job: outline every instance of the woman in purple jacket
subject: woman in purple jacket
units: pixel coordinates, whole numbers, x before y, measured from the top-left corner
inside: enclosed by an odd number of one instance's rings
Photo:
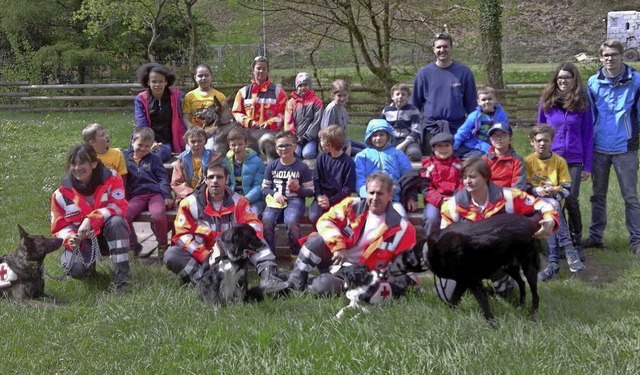
[[[558,67],[549,83],[545,87],[540,100],[538,111],[538,124],[547,124],[556,129],[556,135],[551,146],[551,150],[565,159],[568,165],[571,178],[570,195],[566,197],[566,206],[568,222],[572,240],[582,256],[581,247],[582,223],[578,197],[579,198],[580,182],[588,180],[591,173],[593,148],[593,118],[585,87],[578,70],[572,63],[564,62]]]

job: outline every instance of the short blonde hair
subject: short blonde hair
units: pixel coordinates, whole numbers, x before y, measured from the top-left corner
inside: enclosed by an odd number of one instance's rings
[[[96,123],[94,123],[85,127],[82,131],[82,137],[83,141],[88,143],[90,141],[95,140],[95,139],[99,130],[104,130],[104,128],[100,125]]]

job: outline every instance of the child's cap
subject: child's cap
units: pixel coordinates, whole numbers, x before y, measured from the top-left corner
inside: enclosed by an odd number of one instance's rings
[[[454,143],[454,138],[452,134],[447,132],[440,132],[432,137],[429,143],[433,147],[435,144],[440,143],[449,143],[453,145]]]
[[[508,133],[510,135],[512,135],[512,130],[509,124],[507,123],[495,123],[488,131],[488,135],[491,136],[491,133],[496,130],[501,130]]]
[[[296,89],[300,84],[307,84],[308,87],[311,88],[311,76],[309,73],[303,72],[299,72],[301,73],[298,73],[295,79],[295,85]]]

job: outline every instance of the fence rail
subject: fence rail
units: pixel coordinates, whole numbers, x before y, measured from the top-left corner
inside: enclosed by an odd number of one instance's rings
[[[138,83],[44,85],[30,85],[25,81],[16,82],[0,82],[0,110],[39,111],[75,111],[132,110],[134,97],[143,87]],[[536,122],[537,103],[544,84],[519,84],[508,85],[506,89],[496,90],[501,99],[502,106],[508,113],[511,123],[517,125],[530,125]],[[351,117],[357,119],[356,123],[364,124],[371,118],[379,116],[381,109],[389,100],[384,89],[356,85],[352,85],[351,90],[352,94],[347,106]],[[243,82],[236,84],[216,85],[217,89],[231,96],[245,85]],[[318,87],[313,90],[323,97],[326,105],[329,100],[330,87]],[[294,91],[293,87],[284,87],[287,92]],[[188,91],[192,88],[183,88],[183,91]]]

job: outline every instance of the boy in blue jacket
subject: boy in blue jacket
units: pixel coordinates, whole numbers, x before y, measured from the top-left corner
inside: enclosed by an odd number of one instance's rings
[[[150,149],[154,143],[154,131],[148,127],[136,127],[132,136],[131,148],[124,153],[128,171],[129,172],[126,187],[126,197],[129,203],[125,217],[131,229],[135,218],[143,211],[147,209],[151,212],[151,228],[158,242],[158,255],[161,260],[167,248],[168,219],[165,210],[173,208],[174,202],[169,184],[168,176],[160,156],[156,153],[151,153]],[[132,230],[130,234],[130,246],[133,250],[137,257],[142,249],[137,239],[136,233]]]
[[[475,111],[469,114],[464,122],[456,132],[454,136],[454,156],[458,157],[464,160],[472,157],[485,155],[489,150],[491,145],[489,139],[488,130],[496,123],[508,123],[508,118],[502,107],[497,102],[495,91],[492,87],[484,86],[478,92],[478,106]]]
[[[402,175],[412,170],[411,162],[405,153],[393,146],[394,139],[392,127],[385,119],[373,119],[368,123],[365,135],[365,141],[367,148],[357,154],[355,158],[356,170],[356,190],[361,198],[367,198],[366,185],[366,177],[371,174],[380,172],[388,174],[391,178],[394,184],[394,193],[392,199],[395,203],[400,201],[400,193],[399,180]]]

